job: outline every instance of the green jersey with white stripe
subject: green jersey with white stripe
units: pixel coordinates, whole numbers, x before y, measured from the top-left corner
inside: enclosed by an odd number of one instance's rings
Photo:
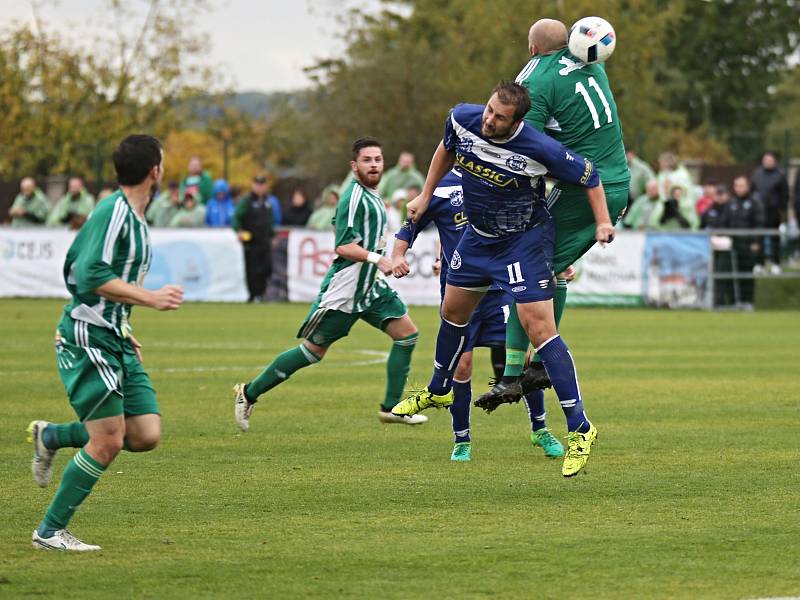
[[[623,141],[623,136],[616,105],[603,64],[584,64],[569,53],[568,49],[562,49],[551,54],[534,56],[516,78],[516,82],[528,88],[531,99],[531,108],[524,118],[527,122],[593,162],[603,183],[625,182],[630,178]]]
[[[128,283],[141,286],[152,260],[152,250],[146,221],[137,216],[120,189],[97,205],[79,232],[68,250],[63,272],[67,288],[73,299],[65,307],[65,313],[74,319],[112,330],[118,337],[126,337],[130,331],[129,321],[131,306],[103,298],[93,291],[108,281],[119,278]]]
[[[376,190],[365,187],[358,181],[354,179],[349,185],[339,200],[334,221],[336,247],[354,242],[370,252],[384,253],[387,217],[383,202]],[[337,255],[323,280],[317,304],[320,308],[326,308],[348,313],[364,312],[380,294],[380,286],[375,284],[379,274],[377,265],[366,262],[355,262]]]

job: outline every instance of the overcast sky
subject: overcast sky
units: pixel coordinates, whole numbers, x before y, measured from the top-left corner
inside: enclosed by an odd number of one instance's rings
[[[220,67],[230,78],[235,89],[241,91],[270,91],[299,89],[308,85],[308,81],[301,68],[313,64],[316,58],[339,56],[342,50],[342,43],[338,40],[336,16],[343,6],[351,6],[356,3],[338,0],[212,0],[213,9],[197,21],[202,35],[207,36],[210,48],[209,60]],[[41,17],[53,26],[63,27],[73,33],[93,27],[92,18],[103,11],[105,0],[38,0]],[[0,28],[13,20],[32,21],[31,0],[0,0]],[[361,0],[356,4],[374,9],[379,4],[379,0]],[[144,7],[144,3],[134,4]]]

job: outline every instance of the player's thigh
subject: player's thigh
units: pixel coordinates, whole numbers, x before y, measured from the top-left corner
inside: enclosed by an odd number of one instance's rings
[[[80,421],[94,420],[123,415],[123,399],[119,376],[122,371],[122,356],[110,350],[103,337],[104,333],[90,333],[90,326],[85,323],[64,318],[59,325],[56,335],[55,345],[58,369],[70,403]]]
[[[321,347],[328,347],[336,341],[347,336],[354,323],[358,320],[358,315],[314,305],[299,330],[297,336]]]
[[[392,326],[392,332],[396,334],[400,331],[409,331],[404,337],[416,332],[416,329],[408,316],[408,308],[396,292],[381,280],[374,284],[374,293],[378,296],[372,300],[368,308],[359,314],[359,318],[374,327],[386,332],[391,335],[387,327]]]
[[[555,323],[552,298],[551,300],[522,303],[517,304],[517,310],[520,322],[535,348],[539,348],[545,342],[558,334]]]
[[[555,273],[560,273],[580,258],[595,244],[596,223],[584,190],[571,186],[557,186],[552,194],[559,193],[551,209],[556,231],[556,242],[553,262]],[[616,223],[624,211],[628,200],[628,184],[612,184],[604,186],[607,204],[612,223]]]

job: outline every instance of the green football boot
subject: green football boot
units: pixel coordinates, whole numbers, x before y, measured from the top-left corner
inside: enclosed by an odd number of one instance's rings
[[[451,455],[451,461],[462,462],[467,462],[471,460],[471,442],[460,442],[455,444],[454,448]]]
[[[393,407],[391,412],[395,415],[406,416],[410,416],[429,408],[448,408],[453,402],[454,398],[452,388],[446,395],[436,395],[431,393],[427,387],[422,390],[416,392],[412,395],[406,398]]]
[[[547,428],[543,428],[536,431],[532,431],[530,438],[533,446],[537,446],[542,448],[545,456],[549,458],[556,458],[563,457],[565,452],[562,444]]]
[[[590,454],[592,446],[596,439],[597,435],[597,430],[591,422],[589,431],[585,433],[576,432],[568,432],[568,441],[567,450],[562,468],[562,473],[564,477],[571,477],[579,473],[585,466]]]

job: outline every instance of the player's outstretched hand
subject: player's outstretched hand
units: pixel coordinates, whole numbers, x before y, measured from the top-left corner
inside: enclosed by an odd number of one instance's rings
[[[165,286],[153,293],[155,297],[151,305],[152,308],[162,311],[178,309],[182,305],[184,292],[182,286],[171,284]]]
[[[378,268],[385,276],[392,275],[393,270],[392,266],[392,262],[387,256],[382,256],[377,264]]]
[[[568,282],[574,280],[577,273],[576,269],[573,265],[569,265],[562,273],[557,274],[557,278],[564,279]]]
[[[392,258],[392,274],[397,278],[402,278],[410,273],[410,268],[406,259],[403,255],[402,257],[396,257]]]
[[[427,209],[429,202],[425,200],[421,193],[409,202],[406,207],[407,218],[416,224],[422,215]]]
[[[611,223],[602,223],[597,225],[596,230],[596,234],[595,238],[602,246],[613,241],[615,232],[614,227]]]
[[[136,355],[138,361],[141,363],[143,362],[143,358],[141,348],[142,350],[142,345],[132,334],[128,334],[127,338],[133,349]]]

